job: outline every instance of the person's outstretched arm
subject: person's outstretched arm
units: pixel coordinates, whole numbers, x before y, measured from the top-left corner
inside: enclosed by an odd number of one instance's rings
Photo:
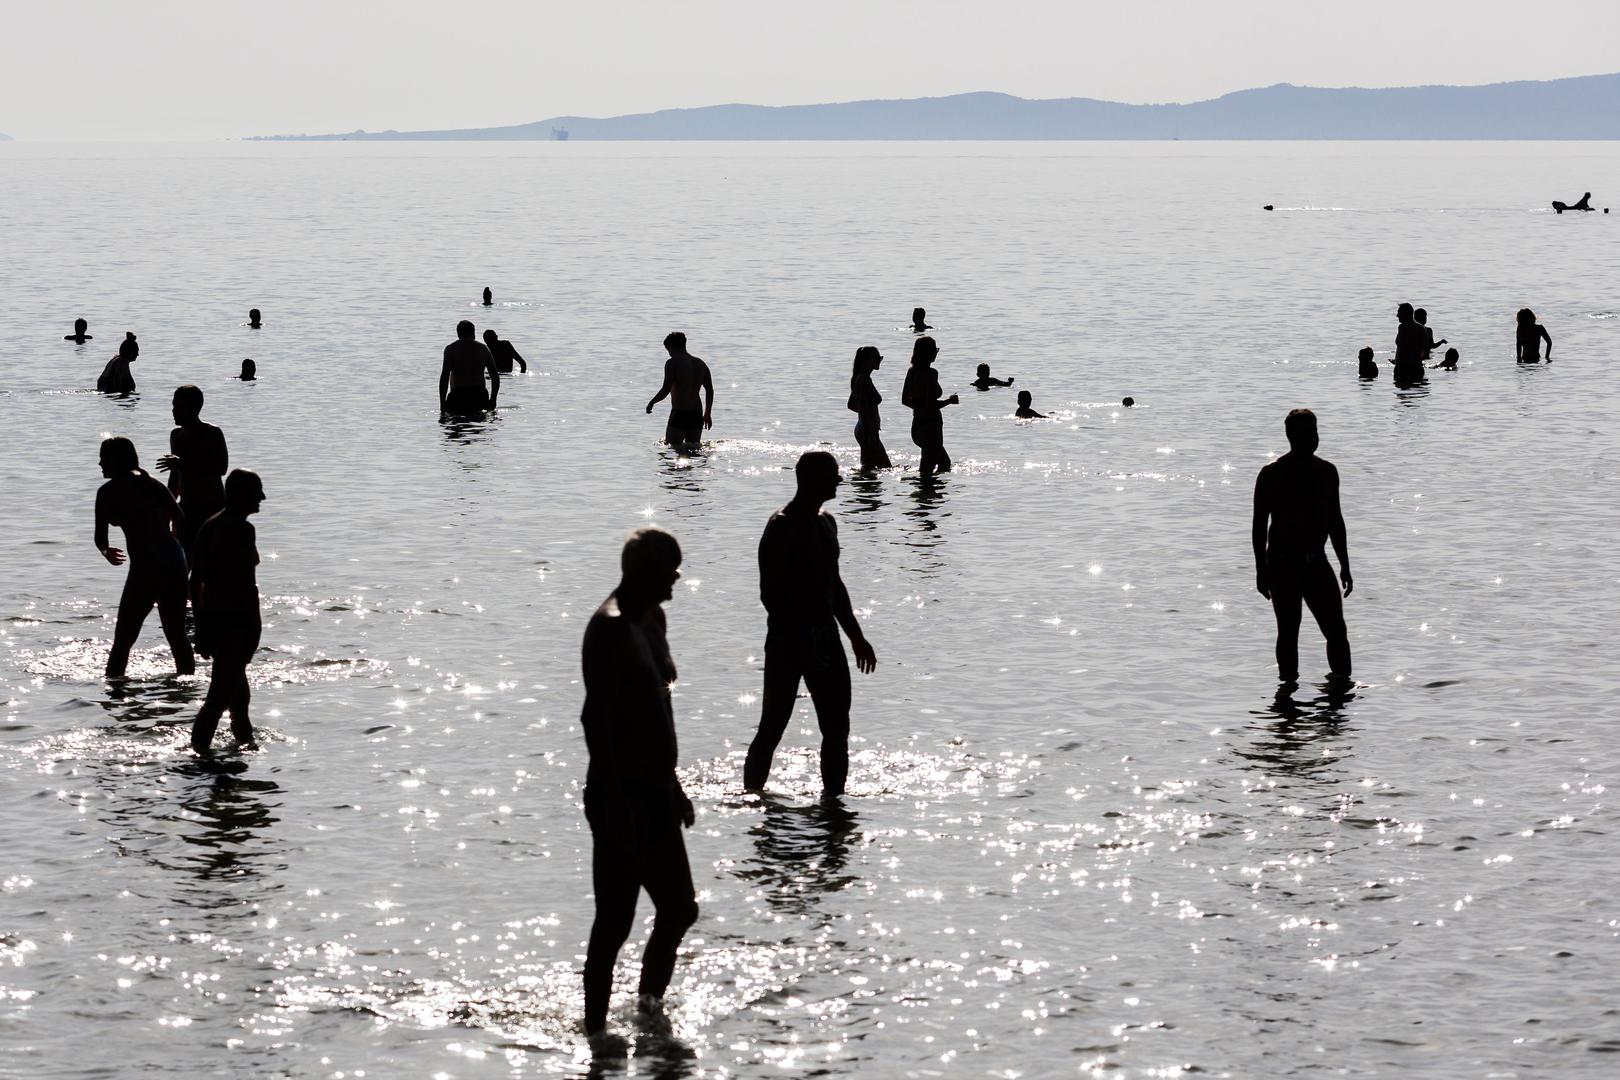
[[[1258,592],[1268,599],[1272,598],[1266,561],[1266,532],[1270,514],[1269,493],[1266,489],[1264,470],[1256,480],[1254,495],[1251,537],[1256,569],[1256,587]]]
[[[701,385],[704,393],[705,403],[703,422],[705,429],[712,428],[712,405],[714,394],[711,371],[706,364],[702,364],[702,381]]]
[[[835,563],[833,567],[833,594],[835,618],[849,639],[855,656],[857,669],[865,675],[874,671],[877,661],[874,649],[865,637],[854,613],[848,592]],[[836,523],[829,517],[830,527],[836,540]]]
[[[447,346],[439,379],[439,397],[441,410],[445,407],[447,397],[451,364],[449,350]]]
[[[941,409],[947,406],[960,403],[959,395],[953,394],[946,398],[939,399],[936,406]]]
[[[525,360],[518,352],[515,348],[508,345],[511,356],[515,362],[519,365],[520,373],[527,373],[527,365]]]
[[[665,374],[663,385],[646,406],[646,412],[650,414],[655,406],[672,392],[674,385],[673,358],[666,361]]]
[[[1325,495],[1331,502],[1331,521],[1329,531],[1329,538],[1340,565],[1340,577],[1344,596],[1349,597],[1353,588],[1353,580],[1348,559],[1346,526],[1341,511],[1339,495],[1339,482],[1336,468],[1329,466],[1330,478],[1329,490]]]
[[[1543,325],[1538,327],[1542,339],[1546,341],[1546,359],[1549,364],[1552,358],[1551,356],[1552,340],[1549,333]]]

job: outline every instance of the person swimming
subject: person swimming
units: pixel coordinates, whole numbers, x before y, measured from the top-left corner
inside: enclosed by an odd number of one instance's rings
[[[1535,313],[1530,308],[1522,308],[1517,314],[1516,345],[1517,362],[1522,363],[1539,363],[1541,358],[1540,345],[1542,339],[1546,341],[1546,360],[1550,365],[1552,341],[1546,329],[1537,323]]]
[[[77,318],[74,323],[74,333],[64,336],[64,340],[68,340],[80,344],[93,339],[93,335],[87,334],[88,324],[84,318]]]
[[[256,363],[250,358],[245,358],[242,363],[241,372],[237,378],[241,381],[256,381]]]
[[[249,312],[249,328],[258,329],[262,328],[261,315],[260,309],[252,308]]]
[[[1135,401],[1133,397],[1126,396],[1122,401],[1122,406],[1126,408],[1134,407]]]
[[[855,355],[847,407],[858,415],[853,433],[860,448],[862,469],[889,469],[892,464],[880,436],[881,423],[879,411],[882,396],[876,388],[872,376],[884,359],[876,346],[860,346]]]
[[[1586,192],[1575,204],[1567,204],[1555,199],[1551,204],[1556,213],[1562,214],[1565,210],[1587,212],[1595,210],[1589,203],[1591,192]]]
[[[1442,362],[1434,366],[1440,369],[1451,371],[1457,370],[1460,355],[1458,350],[1454,347],[1446,349]]]
[[[134,392],[136,385],[129,366],[138,358],[139,348],[133,333],[129,333],[119,347],[118,353],[108,361],[97,381],[97,391],[123,395]]]
[[[494,330],[486,329],[483,334],[483,341],[490,350],[495,359],[497,369],[502,374],[513,374],[514,362],[519,366],[521,373],[527,373],[527,365],[525,360],[508,341],[499,338]]]
[[[1032,393],[1025,390],[1019,392],[1017,398],[1017,409],[1014,414],[1016,419],[1044,419],[1049,417],[1036,411],[1032,407]]]
[[[1425,309],[1417,308],[1413,314],[1414,320],[1424,331],[1426,338],[1422,351],[1422,359],[1426,361],[1432,358],[1432,351],[1442,345],[1448,344],[1446,339],[1435,340],[1433,330],[1427,326],[1427,313]]]
[[[472,321],[462,320],[456,326],[457,339],[445,347],[439,382],[440,412],[464,416],[478,416],[496,407],[501,378],[490,350],[476,338],[476,329]],[[491,387],[486,394],[484,376],[487,371]]]
[[[1370,380],[1378,378],[1380,370],[1376,362],[1374,349],[1369,346],[1362,348],[1358,354],[1359,372],[1359,378],[1366,380]]]
[[[990,368],[988,364],[979,364],[976,369],[976,379],[970,384],[982,392],[994,387],[1010,387],[1014,381],[1013,377],[1005,380],[994,378],[990,375]]]
[[[482,289],[482,305],[488,307],[493,305],[493,295],[489,286]]]
[[[664,381],[660,389],[646,405],[646,413],[651,414],[655,406],[666,397],[671,397],[671,409],[666,425],[664,442],[680,449],[700,446],[703,431],[712,427],[712,404],[714,393],[710,369],[703,360],[689,353],[685,333],[676,330],[665,337],[664,345],[669,355],[664,368]],[[703,395],[701,407],[699,400],[700,389]]]
[[[932,328],[926,321],[926,313],[924,308],[920,307],[916,307],[913,311],[912,318],[912,328],[914,332],[920,334]]]
[[[192,649],[185,632],[187,564],[178,536],[184,529],[184,516],[165,486],[140,468],[134,444],[122,435],[102,440],[99,465],[106,480],[96,494],[94,542],[109,564],[117,566],[126,562],[126,552],[109,544],[109,525],[120,526],[125,534],[129,570],[119,604],[114,639],[105,670],[108,677],[123,677],[130,652],[153,605],[158,607],[161,623],[175,660],[177,675],[191,675],[195,669]]]

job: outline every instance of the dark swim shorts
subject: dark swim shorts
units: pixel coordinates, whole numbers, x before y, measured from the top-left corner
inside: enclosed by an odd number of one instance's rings
[[[464,386],[450,388],[443,406],[443,412],[463,415],[481,414],[490,408],[487,394],[482,386]]]
[[[670,431],[678,433],[690,441],[697,441],[701,439],[703,416],[702,411],[695,409],[672,409],[666,426]]]

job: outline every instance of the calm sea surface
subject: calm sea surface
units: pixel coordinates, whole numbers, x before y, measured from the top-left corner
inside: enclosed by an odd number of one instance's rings
[[[585,618],[614,584],[625,531],[654,521],[681,539],[685,577],[668,609],[685,782],[699,809],[689,844],[702,909],[671,988],[671,1032],[638,1028],[629,1006],[641,936],[624,953],[614,1015],[635,1076],[1611,1077],[1619,1059],[1620,672],[1612,636],[1620,606],[1620,217],[1543,212],[1552,197],[1620,203],[1620,146],[1577,144],[569,145],[0,146],[0,1075],[23,1077],[512,1077],[586,1074],[578,972],[591,919],[578,649]],[[98,439],[128,433],[148,466],[165,451],[172,389],[198,383],[238,465],[261,472],[265,643],[252,672],[265,746],[235,775],[199,769],[184,746],[206,679],[177,679],[153,614],[123,686],[101,678],[123,576],[91,546]],[[878,378],[894,471],[848,483],[837,500],[845,577],[881,665],[856,683],[851,796],[835,809],[817,803],[815,721],[804,699],[764,801],[740,794],[741,756],[758,717],[763,633],[754,546],[805,448],[857,460],[844,398],[854,349],[870,342],[888,355]],[[1320,637],[1306,620],[1303,688],[1277,695],[1270,607],[1254,592],[1248,530],[1254,472],[1284,448],[1283,414],[1301,404],[1319,412],[1323,455],[1339,466],[1356,588],[1346,607],[1360,686],[1328,695]],[[462,317],[496,329],[531,361],[489,422],[446,427],[435,409],[440,351]],[[717,374],[712,443],[688,460],[657,446],[664,419],[642,411],[661,378],[662,336],[679,327]],[[900,393],[916,304],[937,328],[953,474],[921,489]],[[1355,378],[1360,345],[1391,355],[1398,301],[1424,306],[1463,364],[1410,393]],[[139,334],[138,395],[115,401],[90,389],[126,329]],[[1512,316],[1530,305],[1556,342],[1552,367],[1515,367]],[[1058,419],[1018,426],[1012,392],[967,387],[982,361]],[[257,360],[258,384],[232,381],[243,357]],[[96,340],[61,340],[81,314]]]

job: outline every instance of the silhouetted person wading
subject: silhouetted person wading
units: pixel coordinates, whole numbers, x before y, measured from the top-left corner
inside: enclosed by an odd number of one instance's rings
[[[881,439],[881,421],[879,407],[883,398],[875,386],[872,376],[880,367],[883,357],[875,346],[860,346],[855,355],[847,407],[858,415],[853,431],[861,453],[860,463],[862,469],[886,469],[891,467],[891,462]]]
[[[801,677],[810,692],[822,738],[820,765],[824,797],[843,794],[848,770],[848,742],[851,687],[848,663],[839,634],[840,626],[848,636],[860,671],[873,672],[877,657],[858,624],[838,568],[839,547],[835,520],[820,507],[834,496],[841,479],[836,459],[823,451],[802,454],[796,466],[797,490],[792,500],[769,520],[759,546],[761,600],[768,612],[762,712],[758,730],[749,747],[744,768],[744,786],[753,791],[765,787],[775,750],[792,718]]]
[[[1296,409],[1289,413],[1284,424],[1291,450],[1260,470],[1255,487],[1252,532],[1258,591],[1272,602],[1277,624],[1276,657],[1280,681],[1292,683],[1298,680],[1298,638],[1302,601],[1310,610],[1325,637],[1331,675],[1336,681],[1350,679],[1351,657],[1341,600],[1351,594],[1353,583],[1348,562],[1346,530],[1339,503],[1339,478],[1334,465],[1314,455],[1318,445],[1317,420],[1309,409]],[[1337,584],[1323,548],[1330,539],[1341,567]]]
[[[671,408],[663,441],[678,448],[691,448],[700,445],[703,430],[712,427],[712,405],[714,393],[710,370],[704,361],[688,352],[686,335],[676,330],[665,337],[664,342],[669,357],[665,364],[664,381],[661,388],[647,404],[646,411],[650,415],[657,403],[667,397],[671,397]],[[704,394],[701,409],[699,403],[699,389]]]
[[[692,827],[696,814],[676,775],[677,747],[670,692],[677,673],[667,643],[663,603],[670,599],[681,561],[680,547],[669,533],[650,527],[630,535],[621,552],[621,582],[589,619],[582,644],[585,698],[581,719],[589,758],[583,801],[593,843],[592,878],[596,909],[584,968],[585,1032],[592,1037],[604,1032],[617,954],[633,928],[638,892],[645,888],[655,907],[655,924],[644,950],[637,1004],[644,1012],[656,1011],[671,979],[679,943],[699,914],[681,827]]]
[[[247,518],[259,510],[265,497],[261,479],[251,471],[238,469],[231,472],[224,485],[225,507],[203,524],[196,538],[191,588],[196,627],[197,653],[214,660],[209,687],[192,727],[191,742],[194,751],[207,756],[221,715],[230,711],[232,733],[239,747],[252,747],[255,732],[249,717],[251,691],[246,671],[259,645],[262,631],[255,571],[260,559],[256,544],[256,530]]]
[[[476,339],[476,329],[472,322],[463,319],[456,326],[457,339],[445,347],[439,382],[441,412],[466,416],[476,416],[496,407],[500,383],[500,377],[493,355],[486,345]],[[490,381],[490,388],[486,395],[484,380],[487,371]]]
[[[220,428],[199,419],[205,396],[199,387],[188,384],[177,388],[173,396],[172,411],[176,426],[170,433],[170,453],[159,458],[156,467],[169,475],[169,490],[178,500],[186,519],[183,541],[188,557],[194,553],[196,535],[204,523],[224,506],[224,478],[228,468],[229,456],[225,439]]]

